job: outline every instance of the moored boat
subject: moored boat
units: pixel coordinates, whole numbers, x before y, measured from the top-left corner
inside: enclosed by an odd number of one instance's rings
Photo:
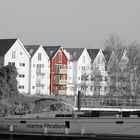
[[[54,98],[43,98],[35,101],[35,106],[33,110],[30,114],[21,115],[17,115],[2,117],[0,119],[0,130],[5,131],[13,132],[34,133],[43,134],[41,133],[50,134],[71,134],[92,135],[94,134],[99,135],[122,135],[126,136],[131,135],[136,136],[140,136],[139,129],[140,131],[140,112],[136,110],[127,111],[117,110],[92,110],[90,111],[78,110],[74,107],[66,103]]]

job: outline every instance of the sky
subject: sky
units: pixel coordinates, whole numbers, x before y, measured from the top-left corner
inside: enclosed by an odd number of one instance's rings
[[[109,39],[110,34],[115,34],[118,36],[128,44],[134,42],[135,40],[140,44],[140,0],[0,0],[0,38],[19,38],[23,44],[28,45],[35,45],[39,44],[44,45],[60,45],[65,48],[71,47],[82,48],[99,48],[103,49],[106,40]]]

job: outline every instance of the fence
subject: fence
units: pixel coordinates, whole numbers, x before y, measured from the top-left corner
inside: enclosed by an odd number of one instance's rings
[[[88,108],[97,107],[115,107],[130,108],[140,108],[140,99],[128,99],[112,98],[82,98],[81,101],[81,107],[90,107]]]
[[[99,98],[95,97],[81,97],[81,107],[85,107],[90,108],[99,107],[97,108],[102,107],[110,107],[114,108],[112,107],[117,108],[117,107],[120,108],[140,108],[140,98],[135,99],[129,98],[130,99],[114,98],[101,98],[97,97]],[[62,97],[58,99],[64,100],[63,101],[75,106],[77,106],[78,99],[77,97],[63,96],[65,97],[61,96]]]

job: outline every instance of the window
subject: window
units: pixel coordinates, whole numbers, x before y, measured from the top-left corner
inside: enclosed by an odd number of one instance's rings
[[[62,63],[62,52],[59,52],[58,55],[58,63]]]
[[[44,68],[44,64],[41,64],[41,67]]]
[[[85,56],[83,56],[83,63],[85,63]]]
[[[41,70],[42,64],[37,64],[37,68],[40,68]]]
[[[100,64],[100,57],[98,57],[98,64]]]
[[[12,51],[12,59],[15,59],[16,57],[16,52],[14,51]]]
[[[25,65],[25,63],[20,63],[19,65],[24,67]]]
[[[12,65],[15,66],[15,62],[8,62],[8,65]]]
[[[23,74],[19,74],[19,78],[24,78],[26,76]]]
[[[86,66],[81,66],[82,71],[83,70],[86,70]]]
[[[39,73],[41,73],[41,70],[42,64],[37,64],[36,72]]]
[[[38,53],[38,61],[41,61],[41,53]]]
[[[19,89],[24,89],[24,85],[19,85]]]
[[[57,109],[54,104],[51,104],[50,107],[50,111],[57,111]]]
[[[32,86],[32,89],[35,89],[35,86]]]

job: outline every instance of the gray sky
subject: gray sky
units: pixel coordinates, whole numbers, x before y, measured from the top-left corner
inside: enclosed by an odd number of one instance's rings
[[[85,47],[100,48],[104,48],[104,42],[108,39],[110,34],[114,33],[124,40],[128,43],[132,42],[136,39],[140,44],[140,0],[0,0],[0,38],[18,38],[25,44],[32,44],[55,45],[61,45],[64,47]]]

